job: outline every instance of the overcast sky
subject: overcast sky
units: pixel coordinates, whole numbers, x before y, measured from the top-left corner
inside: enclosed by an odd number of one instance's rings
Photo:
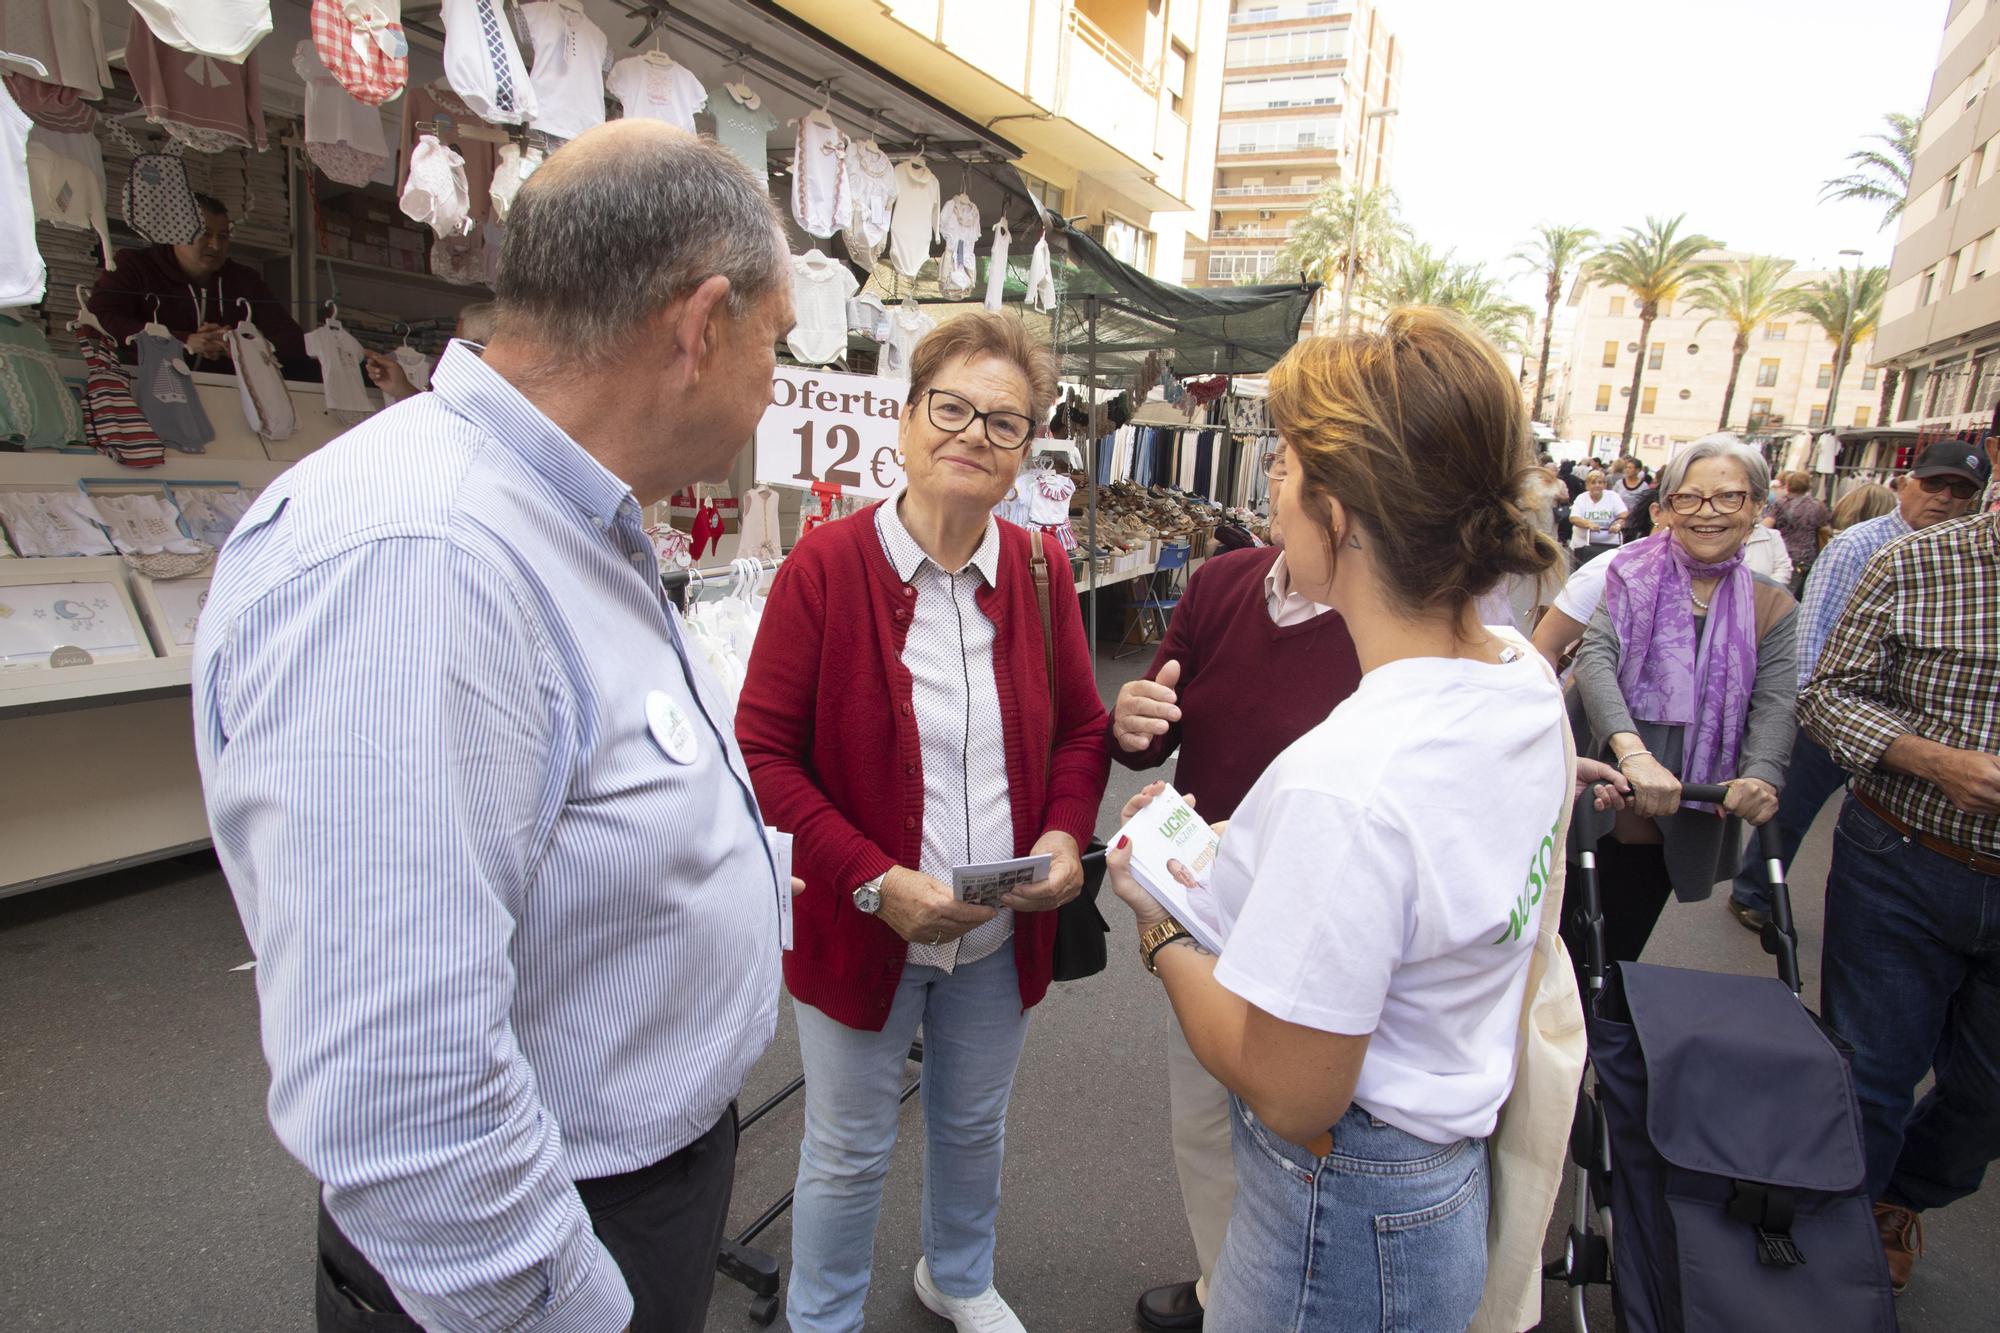
[[[1384,17],[1407,45],[1392,183],[1419,238],[1498,268],[1538,222],[1579,222],[1609,234],[1648,216],[1687,213],[1687,225],[1738,249],[1780,254],[1806,267],[1835,265],[1842,247],[1863,248],[1870,264],[1889,261],[1895,229],[1880,230],[1876,206],[1816,203],[1820,182],[1845,170],[1843,159],[1892,110],[1921,111],[1943,34],[1946,0],[1520,0],[1379,0]],[[1515,295],[1540,307],[1540,284],[1518,281]]]

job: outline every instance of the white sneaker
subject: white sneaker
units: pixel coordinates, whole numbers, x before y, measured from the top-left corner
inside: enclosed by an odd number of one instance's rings
[[[926,1258],[920,1257],[915,1273],[914,1288],[919,1301],[933,1314],[951,1321],[957,1333],[1025,1333],[1024,1327],[994,1287],[990,1286],[978,1296],[967,1298],[952,1297],[940,1292],[932,1282]]]

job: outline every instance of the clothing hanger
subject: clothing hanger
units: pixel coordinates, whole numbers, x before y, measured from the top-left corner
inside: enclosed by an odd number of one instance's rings
[[[251,305],[248,299],[240,297],[235,300],[241,312],[239,318],[240,322],[251,322],[253,317]]]
[[[139,337],[149,334],[171,338],[173,334],[158,319],[160,297],[156,294],[149,296],[150,315],[148,323],[144,325],[138,334],[132,335],[125,340],[128,344],[136,342]]]
[[[73,331],[80,326],[90,327],[107,336],[108,332],[94,314],[88,309],[88,294],[82,284],[76,284],[74,289],[77,297],[77,315],[66,327]]]
[[[338,320],[338,303],[330,299],[323,303],[326,312],[323,321],[323,326],[335,329],[342,328]]]
[[[736,101],[747,109],[755,111],[762,106],[761,97],[744,80],[748,74],[743,60],[746,53],[740,48],[732,51],[730,60],[724,67],[725,76],[732,70],[738,75],[735,82],[724,82],[723,89]]]
[[[46,66],[38,59],[29,55],[0,50],[0,61],[12,62],[29,68],[37,76],[45,79],[49,76]]]

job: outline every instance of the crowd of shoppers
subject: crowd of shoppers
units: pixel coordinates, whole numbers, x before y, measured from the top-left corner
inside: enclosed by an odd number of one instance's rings
[[[737,1093],[774,1033],[781,973],[796,1015],[806,1079],[787,1317],[797,1331],[860,1328],[910,1046],[922,1032],[925,1163],[915,1298],[962,1333],[1020,1330],[994,1274],[1007,1108],[1032,1011],[1050,989],[1058,912],[1078,894],[1110,764],[1163,765],[1223,833],[1210,881],[1222,950],[1210,954],[1135,881],[1124,844],[1105,859],[1175,1023],[1165,1061],[1175,1157],[1200,1272],[1139,1296],[1145,1330],[1462,1329],[1506,1287],[1538,1288],[1532,1264],[1488,1265],[1503,1218],[1489,1143],[1525,1069],[1524,1001],[1578,1008],[1542,905],[1561,841],[1597,852],[1610,957],[1638,959],[1668,898],[1699,901],[1736,871],[1746,826],[1778,819],[1790,853],[1826,797],[1842,785],[1823,962],[1826,1021],[1853,1046],[1875,1216],[1897,1290],[1923,1247],[1920,1216],[1975,1191],[2000,1141],[2000,643],[2000,515],[1977,511],[1993,459],[1955,440],[1925,450],[1878,518],[1829,513],[1792,479],[1775,507],[1763,456],[1724,435],[1684,447],[1653,480],[1635,459],[1568,484],[1533,460],[1517,387],[1490,346],[1456,315],[1403,309],[1374,332],[1304,341],[1271,373],[1273,546],[1215,557],[1192,580],[1150,670],[1105,710],[1061,545],[993,517],[1058,394],[1054,358],[1010,315],[955,317],[918,344],[897,429],[908,482],[895,497],[808,534],[776,577],[735,710],[688,649],[639,517],[645,504],[727,473],[767,403],[774,345],[792,323],[784,234],[761,181],[726,152],[653,121],[595,128],[550,158],[515,201],[486,345],[455,342],[417,393],[287,472],[248,513],[220,560],[194,660],[198,754],[216,841],[254,951],[274,1129],[320,1183],[318,1328],[699,1330],[734,1179]],[[1563,499],[1579,562],[1530,641],[1482,618],[1497,589],[1560,571]],[[955,867],[1046,854],[1047,874],[982,907],[953,892]],[[1804,607],[1755,553],[1762,541],[1803,575]],[[1759,929],[1769,908],[1739,879],[1731,910]],[[1683,809],[1684,784],[1724,785],[1720,810]]]

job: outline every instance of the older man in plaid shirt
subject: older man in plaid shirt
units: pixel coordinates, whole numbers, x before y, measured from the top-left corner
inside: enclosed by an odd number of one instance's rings
[[[1801,723],[1856,780],[1838,822],[1827,897],[1821,992],[1827,1021],[1854,1046],[1854,1073],[1863,1115],[1869,1186],[1896,1290],[1902,1291],[1922,1244],[1918,1214],[1974,1193],[2000,1147],[2000,514],[1979,513],[1900,538],[1874,558],[1821,656],[1818,673],[1800,696]],[[1915,1088],[1932,1071],[1936,1084],[1911,1113]]]

